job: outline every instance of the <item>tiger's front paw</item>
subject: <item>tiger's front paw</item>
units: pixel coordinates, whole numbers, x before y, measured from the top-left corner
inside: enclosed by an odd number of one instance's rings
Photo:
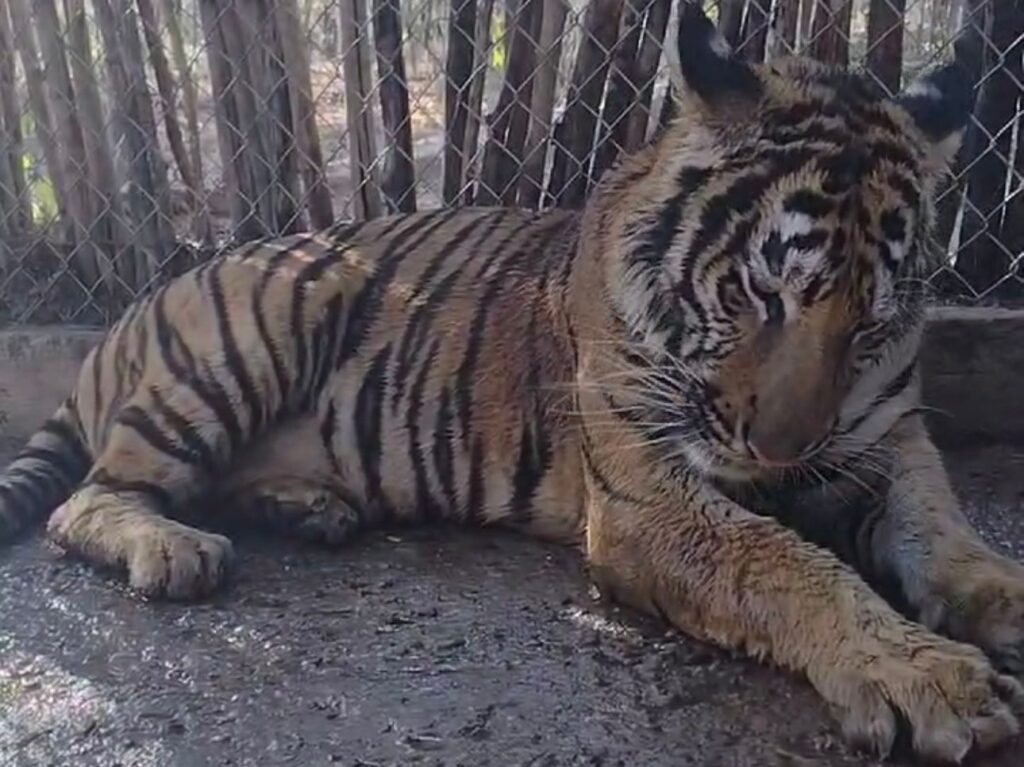
[[[958,764],[971,752],[988,750],[1015,736],[1021,729],[1016,715],[1024,713],[1024,688],[1013,678],[998,674],[981,652],[974,648],[935,636],[922,642],[918,640],[886,651],[877,646],[863,648],[855,659],[836,664],[815,684],[835,710],[845,738],[856,747],[883,756],[889,755],[896,738],[898,718],[910,726],[914,752],[923,759]]]
[[[1014,561],[994,556],[990,559],[974,562],[950,574],[945,596],[937,595],[924,604],[921,615],[923,623],[958,640],[971,643],[984,650],[998,670],[1018,675],[1024,674],[1024,567]]]

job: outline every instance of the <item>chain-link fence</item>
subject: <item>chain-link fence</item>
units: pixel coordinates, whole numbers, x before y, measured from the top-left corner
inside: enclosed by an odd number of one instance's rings
[[[328,225],[332,220],[459,204],[578,207],[617,154],[642,146],[672,111],[663,46],[679,0],[6,0],[0,3],[0,323],[108,323],[138,292],[234,243]],[[707,7],[727,39],[752,61],[796,52],[838,64],[865,67],[891,91],[922,69],[957,55],[974,72],[980,90],[974,119],[953,180],[941,202],[938,248],[946,264],[931,281],[948,298],[1012,300],[1024,291],[1016,266],[1024,247],[1024,147],[1020,147],[1024,5],[1021,0],[721,0]]]

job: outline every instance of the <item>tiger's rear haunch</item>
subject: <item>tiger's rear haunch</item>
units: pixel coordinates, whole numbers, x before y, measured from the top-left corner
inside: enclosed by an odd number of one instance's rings
[[[374,524],[441,518],[508,524],[557,541],[583,541],[594,580],[617,599],[656,613],[692,635],[801,671],[831,705],[850,741],[882,754],[892,749],[899,720],[908,724],[917,754],[952,762],[1014,736],[1024,691],[1007,673],[1024,669],[1024,567],[989,550],[966,523],[919,416],[916,354],[924,315],[921,291],[934,190],[971,108],[971,85],[955,65],[936,71],[895,99],[879,97],[864,79],[800,61],[751,66],[734,57],[696,6],[685,3],[679,16],[679,117],[652,144],[607,175],[582,213],[471,209],[412,214],[242,247],[175,280],[135,304],[85,361],[74,393],[0,479],[0,535],[11,536],[48,516],[50,538],[96,565],[120,569],[147,596],[201,598],[224,581],[233,550],[228,539],[184,524],[228,516],[333,545]]]

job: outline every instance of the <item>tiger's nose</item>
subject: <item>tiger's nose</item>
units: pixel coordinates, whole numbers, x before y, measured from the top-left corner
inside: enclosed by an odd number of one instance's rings
[[[784,466],[797,463],[815,443],[819,442],[824,431],[816,425],[796,416],[791,418],[772,423],[762,418],[755,418],[745,436],[745,443],[751,455],[760,463]]]

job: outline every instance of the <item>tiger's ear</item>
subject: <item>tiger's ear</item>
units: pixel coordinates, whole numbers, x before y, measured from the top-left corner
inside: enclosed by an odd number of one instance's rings
[[[972,79],[967,69],[959,63],[954,62],[932,71],[913,82],[896,97],[896,101],[910,116],[913,122],[931,144],[932,154],[937,163],[948,164],[955,159],[968,121],[973,111],[975,94]]]
[[[749,65],[733,53],[729,45],[704,13],[699,3],[692,0],[684,0],[680,3],[677,39],[678,71],[674,73],[682,92],[690,91],[711,107],[730,101],[746,101],[758,99],[761,91],[761,83]]]

